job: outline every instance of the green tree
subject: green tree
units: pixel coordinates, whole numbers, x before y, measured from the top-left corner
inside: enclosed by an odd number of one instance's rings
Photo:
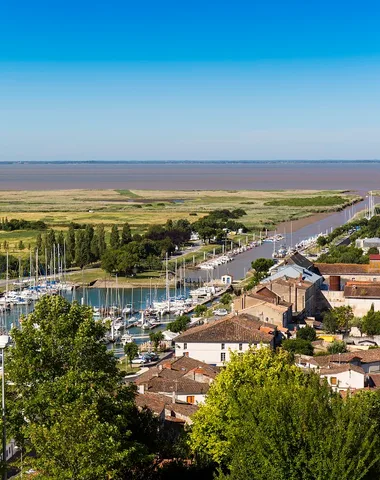
[[[124,352],[130,365],[132,365],[132,360],[137,356],[139,351],[138,346],[135,342],[129,342],[124,345]]]
[[[22,240],[20,240],[18,245],[18,249],[20,250],[24,250],[25,248],[25,246]]]
[[[362,332],[368,335],[379,335],[380,333],[380,312],[375,311],[374,308],[374,304],[372,304],[370,309],[367,313],[363,318],[362,321]]]
[[[36,247],[41,255],[42,252],[42,238],[41,233],[38,233],[36,239]]]
[[[115,249],[119,248],[120,244],[120,239],[119,235],[118,226],[117,225],[113,225],[111,229],[110,240],[110,244],[111,248]]]
[[[199,304],[195,306],[194,313],[197,316],[202,316],[207,310],[207,306],[205,305]]]
[[[224,293],[221,298],[220,300],[222,304],[227,306],[228,305],[232,302],[232,296],[228,293]]]
[[[259,258],[253,261],[252,260],[251,267],[258,273],[262,273],[266,274],[269,270],[274,264],[274,261],[271,259],[263,258]]]
[[[96,235],[98,239],[98,244],[99,258],[101,258],[104,253],[106,249],[105,233],[104,226],[101,224],[96,226]]]
[[[90,261],[90,246],[88,243],[87,237],[85,231],[81,229],[79,229],[76,234],[75,245],[75,261],[76,265],[83,269]]]
[[[308,325],[306,325],[306,326],[297,330],[296,335],[297,339],[301,339],[311,341],[311,342],[316,340],[317,336],[316,332],[314,328]]]
[[[295,339],[293,339],[285,340],[282,344],[283,348],[289,352],[293,354],[313,355],[314,349],[312,344],[311,341],[299,338]]]
[[[338,320],[333,310],[332,310],[325,312],[323,316],[323,324],[324,330],[328,333],[335,333],[338,329]]]
[[[154,345],[154,350],[157,351],[159,346],[160,342],[164,340],[164,336],[162,332],[160,331],[156,332],[150,332],[149,336],[150,340]]]
[[[154,452],[150,449],[156,447],[157,426],[147,412],[139,413],[134,402],[135,390],[133,386],[123,386],[115,357],[101,342],[106,328],[99,322],[94,321],[91,308],[70,303],[61,297],[44,296],[36,305],[33,313],[24,318],[22,330],[12,329],[13,347],[9,350],[8,367],[10,405],[9,410],[10,425],[9,432],[24,447],[26,464],[42,473],[41,478],[57,479],[95,480],[101,478],[127,478],[127,472],[140,469],[152,462]]]
[[[343,353],[347,352],[347,347],[345,342],[344,341],[340,341],[334,340],[327,348],[327,349],[330,354],[334,354]]]
[[[68,265],[71,265],[75,260],[75,252],[76,248],[75,235],[75,231],[73,225],[70,225],[68,231],[66,241],[66,261]]]
[[[190,318],[186,315],[182,315],[178,317],[177,318],[177,319],[172,322],[169,323],[167,327],[170,331],[174,333],[178,333],[186,330],[187,326],[190,321]]]
[[[127,244],[132,241],[132,237],[130,225],[127,223],[125,223],[122,228],[121,238],[120,245],[122,246]]]
[[[379,396],[367,392],[344,400],[330,389],[326,382],[321,383],[319,376],[313,373],[306,374],[292,364],[290,355],[282,349],[277,353],[267,349],[252,349],[240,356],[234,352],[230,361],[211,385],[205,402],[192,418],[194,423],[190,432],[190,444],[194,453],[209,457],[219,468],[217,478],[227,480],[342,480],[376,479],[379,474],[379,437],[376,431],[379,424]]]
[[[377,247],[370,247],[368,250],[367,254],[369,255],[372,254],[379,254],[379,251]]]

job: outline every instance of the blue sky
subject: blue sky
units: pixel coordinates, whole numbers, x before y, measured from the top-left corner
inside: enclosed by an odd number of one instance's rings
[[[202,1],[180,2],[163,1],[43,1],[5,0],[0,7],[0,160],[37,160],[256,159],[365,159],[380,158],[380,37],[378,33],[380,6],[378,2],[323,1]]]

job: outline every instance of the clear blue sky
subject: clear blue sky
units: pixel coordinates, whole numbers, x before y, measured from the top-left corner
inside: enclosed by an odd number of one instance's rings
[[[378,1],[305,0],[261,1],[125,1],[46,1],[4,0],[0,6],[0,160],[55,160],[234,159],[351,159],[380,158],[380,5]]]

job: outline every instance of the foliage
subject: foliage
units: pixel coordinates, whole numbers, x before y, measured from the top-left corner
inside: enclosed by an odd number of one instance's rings
[[[139,352],[138,345],[134,342],[129,342],[124,345],[124,352],[130,365],[132,364],[132,360],[137,356]]]
[[[306,325],[306,326],[297,330],[296,335],[297,339],[301,339],[311,341],[311,342],[316,340],[317,336],[316,332],[314,328],[308,325]]]
[[[318,262],[325,263],[343,263],[364,264],[369,264],[369,259],[368,255],[364,255],[362,249],[351,245],[341,245],[337,246],[331,247],[328,253],[323,254],[319,257]]]
[[[380,312],[374,310],[374,304],[372,304],[370,309],[367,313],[363,318],[362,321],[361,331],[366,334],[369,335],[379,335],[380,333]]]
[[[149,336],[150,340],[154,345],[154,350],[157,351],[159,346],[160,342],[164,340],[164,336],[161,330],[157,332],[150,332]]]
[[[9,433],[22,445],[27,454],[34,452],[35,456],[25,456],[27,464],[41,473],[39,478],[60,479],[77,479],[122,478],[125,472],[142,468],[151,461],[156,450],[157,424],[145,413],[139,413],[134,402],[135,390],[133,386],[123,386],[114,355],[100,342],[105,333],[105,326],[93,320],[91,308],[75,303],[71,304],[61,297],[45,296],[36,304],[35,311],[22,320],[22,330],[12,329],[14,345],[9,352],[8,365],[9,393]]]
[[[335,196],[326,196],[304,197],[305,198],[295,196],[291,198],[286,198],[277,200],[273,200],[264,204],[271,206],[278,206],[301,207],[307,207],[320,206],[324,207],[331,206],[342,206],[347,203],[348,199],[341,196],[333,195]]]
[[[7,218],[2,218],[0,221],[0,230],[6,231],[25,230],[46,230],[47,228],[46,223],[40,220],[36,221],[29,221],[21,219],[12,219],[8,220]]]
[[[227,293],[224,293],[221,298],[220,301],[223,305],[227,306],[228,305],[232,302],[232,298],[231,294]]]
[[[171,332],[175,333],[179,333],[186,330],[187,326],[190,321],[190,318],[186,315],[182,315],[178,317],[177,318],[177,319],[172,322],[169,323],[167,327]]]
[[[324,330],[328,333],[335,333],[341,330],[348,330],[349,326],[354,318],[352,307],[348,306],[339,306],[341,307],[336,307],[329,311],[324,314],[323,321]]]
[[[195,306],[194,313],[197,316],[202,316],[207,310],[207,306],[205,305],[199,304]]]
[[[340,341],[334,340],[327,348],[329,354],[334,354],[343,353],[347,352],[347,347],[345,342],[344,341]]]
[[[252,260],[251,266],[256,272],[260,274],[260,273],[267,274],[270,268],[274,265],[274,261],[271,259],[263,258],[259,258],[253,261]]]
[[[193,417],[194,424],[190,433],[190,445],[194,452],[208,457],[219,465],[219,479],[248,480],[353,480],[379,478],[379,452],[380,440],[377,434],[380,418],[380,402],[378,393],[362,393],[344,400],[325,383],[321,383],[319,376],[313,373],[305,374],[291,363],[291,356],[283,350],[276,353],[267,349],[251,350],[240,356],[234,353],[226,368],[221,372],[211,386],[205,403]]]
[[[282,345],[284,349],[293,354],[313,355],[314,349],[312,344],[310,340],[308,340],[300,338],[295,338],[297,339],[291,339],[283,341]]]

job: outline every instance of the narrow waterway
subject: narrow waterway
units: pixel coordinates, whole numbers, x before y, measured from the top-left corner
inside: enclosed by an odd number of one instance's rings
[[[293,246],[302,241],[321,233],[329,232],[341,225],[346,223],[357,213],[364,210],[368,203],[368,198],[339,212],[334,213],[316,222],[310,224],[296,231],[292,232],[277,231],[277,233],[284,235],[284,239],[275,246],[278,248],[282,244],[289,246]],[[227,274],[232,275],[234,279],[239,279],[244,278],[250,267],[252,261],[258,258],[272,258],[273,249],[274,247],[273,243],[265,242],[262,245],[237,255],[232,262],[216,267],[213,271],[201,270],[195,270],[185,276],[195,279],[210,280],[211,278],[218,279],[223,275]],[[375,204],[380,201],[380,197],[374,197]],[[364,199],[366,194],[362,192]]]

